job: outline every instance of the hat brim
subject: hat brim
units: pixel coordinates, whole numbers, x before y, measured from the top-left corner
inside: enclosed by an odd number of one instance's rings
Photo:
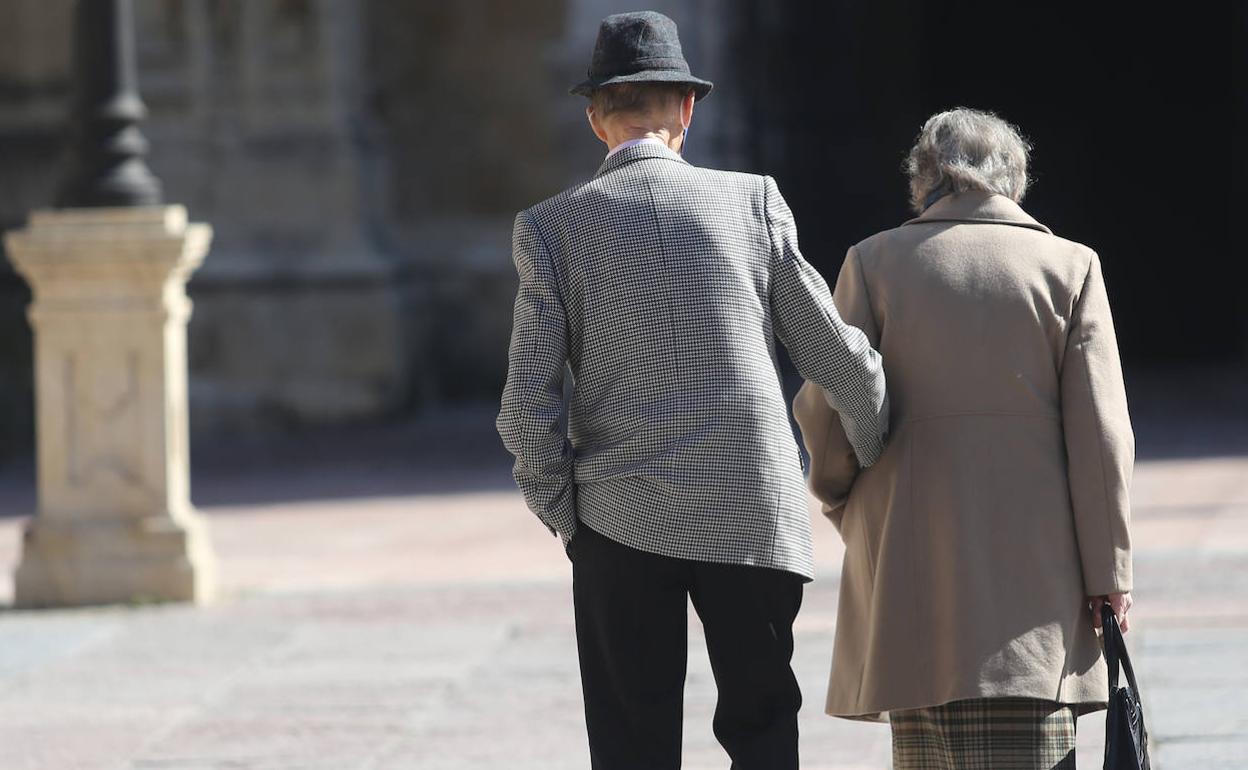
[[[614,76],[600,80],[587,79],[570,89],[570,94],[591,97],[594,90],[605,86],[624,83],[640,83],[645,82],[687,84],[694,92],[695,100],[699,101],[711,93],[714,84],[710,81],[703,80],[681,72],[662,70],[644,70],[639,72]]]

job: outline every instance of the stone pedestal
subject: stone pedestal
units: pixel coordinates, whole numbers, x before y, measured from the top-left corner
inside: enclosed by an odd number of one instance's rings
[[[213,558],[204,525],[190,503],[187,421],[186,324],[192,310],[184,285],[209,248],[211,227],[189,223],[181,205],[134,208],[74,209],[33,213],[27,228],[8,234],[5,245],[17,270],[31,285],[34,298],[29,314],[35,337],[38,510],[25,531],[22,558],[15,577],[16,604],[23,607],[80,605],[138,601],[207,600],[213,583]]]

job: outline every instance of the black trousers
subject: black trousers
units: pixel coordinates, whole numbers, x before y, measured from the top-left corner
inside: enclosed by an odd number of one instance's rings
[[[790,665],[793,649],[792,625],[801,603],[804,578],[782,570],[677,559],[648,553],[622,545],[582,525],[568,547],[573,564],[576,629],[591,759],[594,770],[664,770],[680,768],[687,643],[687,603],[690,598],[702,622],[718,695],[713,724],[715,736],[731,757],[733,770],[785,770],[798,767],[797,714],[801,704],[800,690]]]

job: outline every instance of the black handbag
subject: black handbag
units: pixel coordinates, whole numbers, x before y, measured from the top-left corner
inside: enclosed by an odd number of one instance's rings
[[[1104,770],[1150,770],[1147,734],[1141,700],[1136,679],[1119,625],[1110,606],[1104,603],[1101,608],[1102,637],[1108,668],[1109,694],[1106,730]],[[1127,685],[1119,687],[1120,666],[1125,673]]]

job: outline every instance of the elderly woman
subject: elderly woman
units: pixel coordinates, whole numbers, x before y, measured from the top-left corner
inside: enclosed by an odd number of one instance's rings
[[[891,405],[891,439],[879,463],[862,471],[822,391],[807,382],[794,406],[811,458],[811,485],[846,543],[827,712],[833,716],[891,721],[895,770],[1074,768],[1075,716],[1106,705],[1108,676],[1088,606],[1110,601],[1125,631],[1132,582],[1128,494],[1134,447],[1114,331],[1098,256],[1088,247],[1058,237],[1019,207],[1027,184],[1028,147],[1015,128],[990,113],[958,108],[927,120],[908,159],[912,205],[919,216],[850,248],[836,287],[835,302],[845,320],[863,330],[883,357]]]

